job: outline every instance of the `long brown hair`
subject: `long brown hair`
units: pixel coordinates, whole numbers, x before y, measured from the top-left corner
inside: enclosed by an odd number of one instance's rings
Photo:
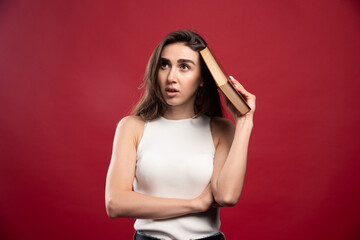
[[[165,101],[162,95],[158,82],[158,74],[160,66],[160,60],[162,52],[165,46],[175,43],[182,43],[193,50],[198,52],[206,47],[207,45],[203,38],[198,34],[188,30],[181,30],[173,32],[167,34],[155,49],[151,56],[147,65],[143,82],[146,87],[144,94],[135,107],[133,111],[134,115],[142,117],[145,120],[151,120],[161,116],[166,109],[168,105]],[[200,55],[201,67],[201,74],[203,81],[203,86],[198,89],[194,106],[195,116],[199,116],[203,114],[211,117],[218,116],[223,117],[222,110],[219,94],[215,82],[201,56]]]

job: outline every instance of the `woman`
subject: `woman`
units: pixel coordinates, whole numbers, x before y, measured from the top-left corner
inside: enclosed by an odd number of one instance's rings
[[[255,96],[246,91],[234,78],[230,77],[236,87],[245,97],[252,110],[244,116],[240,115],[231,104],[227,102],[227,107],[234,117],[235,123],[223,118],[219,96],[215,83],[198,52],[206,47],[206,43],[197,33],[184,30],[168,34],[155,49],[149,61],[145,76],[146,91],[136,107],[134,116],[127,116],[120,121],[116,130],[111,161],[107,175],[105,199],[107,212],[110,218],[136,218],[134,239],[225,239],[220,230],[219,207],[233,206],[237,203],[242,189],[246,167],[248,144],[253,125],[253,116],[255,108]]]

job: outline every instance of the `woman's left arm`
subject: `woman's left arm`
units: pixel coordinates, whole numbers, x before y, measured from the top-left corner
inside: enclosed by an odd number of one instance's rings
[[[233,116],[235,121],[235,126],[231,121],[223,119],[214,119],[212,124],[213,134],[217,139],[216,150],[215,154],[213,175],[211,181],[211,188],[215,201],[221,206],[233,206],[238,202],[242,189],[245,175],[247,159],[248,146],[253,125],[253,117],[255,109],[255,96],[245,90],[243,86],[237,81],[234,78],[230,77],[236,88],[242,93],[251,109],[252,110],[243,116],[234,108],[227,99],[227,107]]]

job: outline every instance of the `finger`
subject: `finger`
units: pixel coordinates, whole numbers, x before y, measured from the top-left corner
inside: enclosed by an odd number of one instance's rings
[[[252,94],[245,89],[233,76],[229,76],[230,81],[232,82],[236,90],[237,90],[242,94],[246,101],[248,103],[252,110],[253,113],[255,109],[255,103],[256,99],[255,95]]]
[[[242,84],[239,83],[236,79],[231,76],[229,76],[230,78],[233,82],[236,88],[244,95],[250,98],[254,98],[255,100],[255,95],[252,94],[244,88]]]
[[[238,83],[240,82],[236,80],[233,76],[229,76],[229,77],[233,83],[237,88],[243,88],[243,89],[245,88],[241,85],[243,84]]]
[[[233,83],[239,83],[234,77],[230,75],[229,77]]]
[[[238,82],[233,76],[229,76],[229,77],[234,84],[234,85],[236,88],[237,89],[244,95],[249,96],[252,94],[248,92],[243,86],[243,85]]]

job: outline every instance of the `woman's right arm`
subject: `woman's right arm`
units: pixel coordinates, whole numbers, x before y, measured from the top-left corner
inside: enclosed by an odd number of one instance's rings
[[[194,199],[184,199],[162,198],[154,197],[132,191],[132,186],[135,174],[136,158],[137,147],[142,135],[144,123],[139,117],[133,116],[129,116],[122,119],[119,123],[116,130],[113,144],[113,148],[111,160],[106,179],[105,200],[107,214],[111,218],[128,218],[151,219],[164,219],[183,215],[193,213],[206,211],[210,207],[213,202],[212,194],[209,186],[205,189],[201,195]]]

